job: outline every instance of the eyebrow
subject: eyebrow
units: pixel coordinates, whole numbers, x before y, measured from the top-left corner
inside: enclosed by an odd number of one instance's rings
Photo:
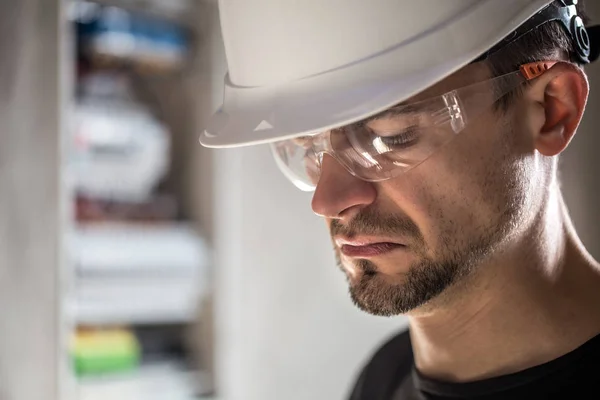
[[[349,127],[353,127],[365,125],[373,121],[381,119],[393,117],[398,115],[417,114],[421,112],[422,108],[417,106],[413,104],[408,104],[404,103],[399,103],[387,109],[372,116],[344,126],[333,129],[331,131],[342,131]],[[313,135],[304,135],[291,139],[297,144],[301,144],[297,142],[303,142],[310,139]]]
[[[370,117],[368,117],[355,123],[365,125],[373,121],[377,120],[391,117],[399,115],[416,114],[422,111],[422,108],[417,106],[413,104],[400,103]]]

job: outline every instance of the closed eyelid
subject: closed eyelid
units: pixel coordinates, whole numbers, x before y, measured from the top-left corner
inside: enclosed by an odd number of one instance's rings
[[[383,133],[377,133],[378,137],[385,140],[395,138],[402,138],[403,141],[411,140],[419,136],[420,130],[418,126],[414,125],[409,125],[402,129]]]

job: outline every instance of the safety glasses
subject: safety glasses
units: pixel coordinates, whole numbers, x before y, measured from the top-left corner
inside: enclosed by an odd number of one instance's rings
[[[371,118],[340,128],[307,136],[303,136],[273,143],[271,147],[277,164],[284,174],[295,186],[304,191],[313,191],[316,187],[320,177],[323,158],[326,153],[339,162],[349,173],[365,181],[376,182],[393,178],[417,166],[428,158],[437,150],[452,140],[472,121],[492,108],[495,103],[525,82],[536,78],[558,62],[553,61],[532,63],[521,66],[519,70],[449,92],[437,97],[422,101],[393,107]]]

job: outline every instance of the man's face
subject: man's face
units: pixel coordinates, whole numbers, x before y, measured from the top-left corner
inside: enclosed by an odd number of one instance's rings
[[[313,199],[313,208],[316,213],[325,217],[329,227],[340,266],[347,276],[353,301],[362,309],[375,315],[394,315],[409,312],[435,298],[449,287],[477,270],[476,266],[493,255],[525,223],[527,205],[531,198],[533,154],[528,138],[513,112],[490,111],[470,122],[465,130],[421,164],[396,178],[378,183],[364,182],[350,175],[332,158],[325,154],[321,177]],[[487,69],[481,65],[471,65],[413,99],[421,100],[489,78]],[[381,129],[395,121],[375,120]],[[380,243],[374,246],[350,246],[365,243]]]

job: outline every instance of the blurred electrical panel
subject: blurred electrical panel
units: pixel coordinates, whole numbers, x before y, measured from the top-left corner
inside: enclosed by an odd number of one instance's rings
[[[210,253],[200,228],[182,212],[180,196],[168,182],[179,179],[173,173],[173,161],[177,156],[173,144],[177,131],[164,120],[163,102],[148,96],[147,80],[181,80],[193,55],[193,29],[180,21],[193,14],[193,0],[100,0],[73,2],[70,12],[75,37],[77,81],[69,147],[67,176],[72,187],[75,227],[69,236],[70,256],[76,275],[67,307],[78,328],[73,335],[70,354],[80,385],[80,400],[103,398],[152,399],[191,398],[208,390],[197,385],[203,354],[188,338],[190,329],[203,322],[202,303],[210,294]],[[161,390],[148,390],[152,381],[164,383]]]

